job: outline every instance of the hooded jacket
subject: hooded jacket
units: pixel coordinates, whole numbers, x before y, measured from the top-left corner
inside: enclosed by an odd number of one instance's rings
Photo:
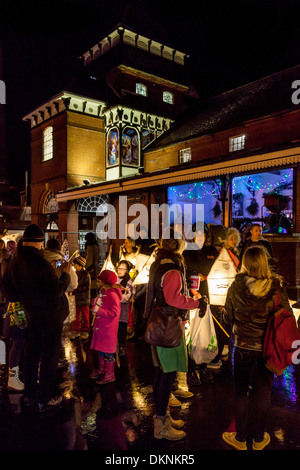
[[[250,277],[243,273],[238,274],[228,290],[225,306],[224,316],[223,319],[228,332],[228,324],[231,327],[235,338],[235,346],[246,349],[261,351],[263,350],[263,341],[269,316],[274,309],[276,292],[280,290],[281,305],[288,310],[293,312],[289,302],[287,294],[278,277],[274,275],[270,278],[262,279],[257,279]]]
[[[93,335],[91,344],[91,348],[106,353],[115,353],[116,351],[118,338],[117,337],[119,325],[119,320],[121,308],[122,291],[120,288],[110,287],[108,290],[101,289],[96,298],[91,301],[94,306],[93,311],[95,314],[95,321],[93,331]]]

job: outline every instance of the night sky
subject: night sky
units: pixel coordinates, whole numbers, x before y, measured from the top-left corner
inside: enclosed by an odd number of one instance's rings
[[[300,0],[290,0],[185,0],[181,3],[163,0],[152,0],[148,2],[134,0],[130,2],[115,0],[59,0],[27,1],[0,0],[0,20],[1,36],[4,49],[4,78],[6,84],[7,150],[9,165],[9,182],[23,186],[25,169],[29,169],[30,155],[30,131],[28,125],[22,122],[22,117],[63,89],[77,64],[77,57],[99,41],[122,17],[123,10],[129,5],[136,8],[131,20],[139,22],[139,28],[145,23],[153,23],[153,30],[170,39],[169,43],[191,54],[193,66],[193,77],[200,96],[206,97],[227,90],[300,63]]]

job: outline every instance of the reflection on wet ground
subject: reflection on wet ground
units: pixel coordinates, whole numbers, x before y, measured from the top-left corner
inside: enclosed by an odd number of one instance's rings
[[[232,354],[224,364],[221,370],[214,374],[215,380],[214,384],[189,387],[194,394],[192,399],[181,399],[181,407],[173,408],[172,415],[185,421],[186,438],[178,442],[153,439],[153,428],[152,364],[149,346],[142,342],[128,342],[127,356],[119,358],[116,370],[116,382],[104,385],[97,385],[88,378],[93,368],[94,358],[88,342],[83,342],[79,339],[70,341],[67,327],[63,335],[62,342],[66,360],[66,367],[57,370],[57,386],[64,397],[64,403],[61,408],[42,416],[32,413],[27,415],[22,409],[20,403],[21,394],[2,392],[0,404],[0,450],[86,450],[127,451],[176,452],[206,450],[232,450],[221,440],[222,432],[231,428],[233,424],[232,407],[233,403]],[[299,366],[290,366],[282,377],[276,378],[273,389],[272,408],[267,430],[271,436],[271,443],[266,450],[300,450],[300,381]],[[185,374],[179,374],[179,385],[183,388],[187,388]]]

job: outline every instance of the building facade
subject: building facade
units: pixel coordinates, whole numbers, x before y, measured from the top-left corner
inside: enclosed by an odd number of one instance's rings
[[[32,222],[37,223],[45,229],[48,236],[59,236],[61,240],[67,238],[72,250],[83,243],[85,233],[95,230],[96,225],[103,215],[97,198],[89,199],[88,193],[76,200],[58,201],[57,194],[71,188],[80,188],[88,191],[92,187],[103,182],[113,182],[144,174],[143,150],[152,142],[169,129],[174,120],[197,96],[187,80],[185,70],[186,54],[140,34],[120,24],[81,57],[81,66],[78,73],[62,91],[24,117],[31,125],[31,190]],[[108,202],[107,194],[101,194],[101,200],[104,204]]]
[[[191,224],[194,220],[193,204],[203,204],[205,223],[236,227],[243,231],[253,220],[262,224],[265,236],[270,240],[279,263],[279,272],[285,276],[292,298],[299,299],[300,227],[300,203],[297,197],[300,181],[300,112],[296,86],[300,73],[300,66],[294,67],[206,100],[200,100],[185,75],[186,54],[140,34],[124,25],[120,25],[83,55],[81,72],[64,90],[25,117],[31,124],[32,148],[32,220],[63,241],[67,239],[71,249],[84,248],[84,235],[89,231],[97,232],[97,225],[107,217],[107,205],[114,207],[117,221],[117,235],[106,240],[117,252],[136,216],[134,209],[137,202],[145,207],[150,217],[152,204],[176,205],[178,211],[171,222],[188,210]],[[120,196],[126,197],[126,216],[124,220],[124,206]],[[108,248],[101,240],[104,256]]]

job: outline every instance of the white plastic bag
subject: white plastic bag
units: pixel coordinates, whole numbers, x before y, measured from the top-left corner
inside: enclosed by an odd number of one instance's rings
[[[199,318],[199,312],[198,310],[192,322],[191,327],[190,334],[190,338],[188,346],[189,356],[194,360],[196,364],[209,363],[214,359],[218,352],[218,346],[215,328],[209,304],[207,306],[206,312],[203,318]]]

